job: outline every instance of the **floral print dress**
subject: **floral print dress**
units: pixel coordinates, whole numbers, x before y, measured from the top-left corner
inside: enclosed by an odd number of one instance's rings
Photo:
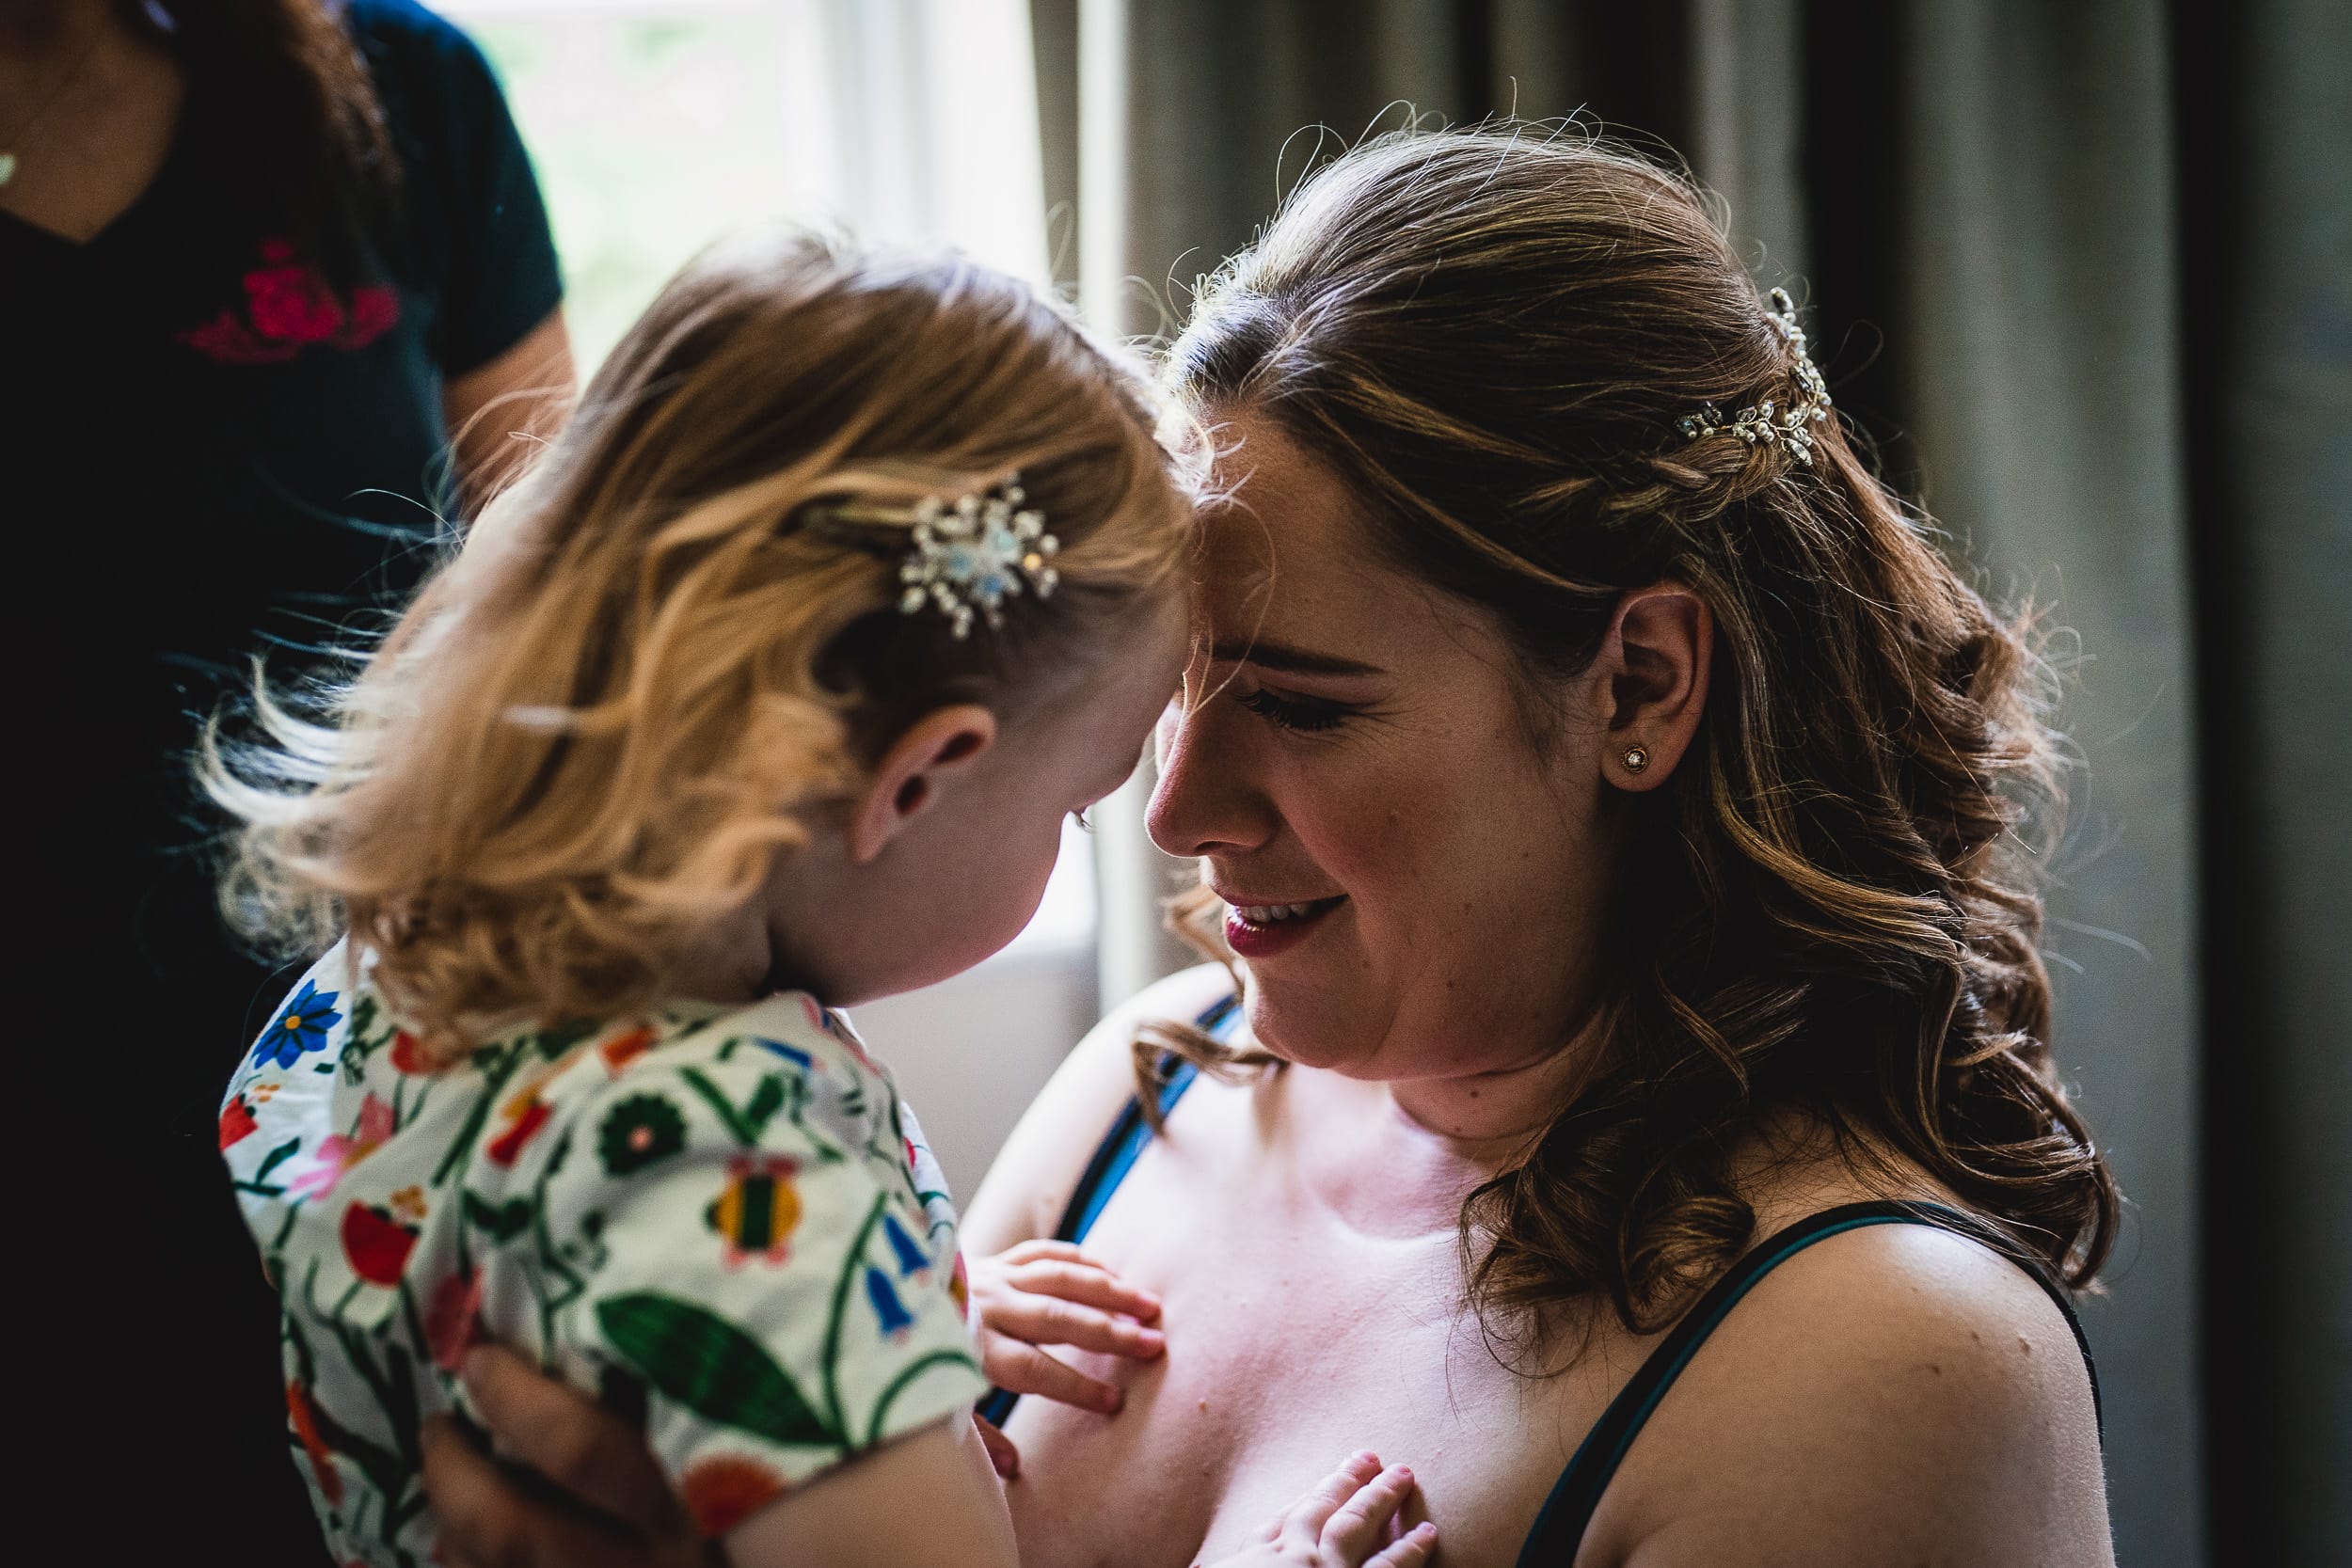
[[[946,1182],[890,1080],[841,1018],[801,992],[738,1008],[683,1002],[607,1024],[524,1030],[482,1043],[456,1066],[435,1070],[339,944],[302,979],[233,1078],[220,1116],[220,1146],[269,1279],[279,1293],[290,1438],[337,1560],[410,1566],[432,1560],[435,1528],[420,1482],[419,1425],[437,1411],[469,1412],[457,1370],[469,1345],[492,1338],[633,1417],[702,1530],[718,1537],[787,1490],[865,1449],[964,1410],[985,1390],[969,1336],[963,1266]]]

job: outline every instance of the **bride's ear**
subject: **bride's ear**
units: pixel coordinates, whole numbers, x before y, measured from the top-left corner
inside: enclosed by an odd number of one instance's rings
[[[1602,648],[1599,673],[1606,676],[1608,726],[1600,761],[1604,778],[1618,788],[1638,792],[1654,788],[1673,773],[1696,733],[1707,697],[1714,632],[1710,610],[1694,591],[1670,580],[1627,594],[1619,603]]]
[[[866,864],[879,858],[889,842],[918,817],[996,741],[998,721],[991,710],[978,705],[962,704],[933,710],[911,724],[886,750],[866,787],[854,800],[848,827],[848,847],[851,864]]]

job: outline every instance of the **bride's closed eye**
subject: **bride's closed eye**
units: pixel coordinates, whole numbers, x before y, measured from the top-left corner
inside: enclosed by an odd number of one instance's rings
[[[1283,730],[1311,733],[1328,731],[1343,722],[1353,710],[1343,705],[1323,701],[1280,697],[1264,688],[1234,698],[1239,705]]]

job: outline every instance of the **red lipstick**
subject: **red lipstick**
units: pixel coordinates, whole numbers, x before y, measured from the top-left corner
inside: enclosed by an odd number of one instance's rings
[[[1249,920],[1229,900],[1223,935],[1237,956],[1249,960],[1264,960],[1295,947],[1309,937],[1344,900],[1343,896],[1310,902],[1304,911],[1262,923]],[[1263,910],[1269,906],[1244,906]],[[1272,908],[1296,908],[1293,905]]]

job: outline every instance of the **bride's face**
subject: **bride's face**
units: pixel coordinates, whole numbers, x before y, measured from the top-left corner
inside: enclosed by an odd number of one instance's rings
[[[1266,421],[1244,417],[1226,427],[1231,503],[1209,520],[1210,562],[1183,700],[1162,719],[1150,832],[1166,852],[1200,860],[1207,881],[1226,902],[1226,937],[1251,973],[1249,1022],[1258,1043],[1283,1057],[1368,1079],[1399,1080],[1507,1070],[1557,1052],[1574,1029],[1609,876],[1600,756],[1604,730],[1592,695],[1573,680],[1547,696],[1548,744],[1539,752],[1504,641],[1483,615],[1373,560],[1353,498],[1337,477]]]

